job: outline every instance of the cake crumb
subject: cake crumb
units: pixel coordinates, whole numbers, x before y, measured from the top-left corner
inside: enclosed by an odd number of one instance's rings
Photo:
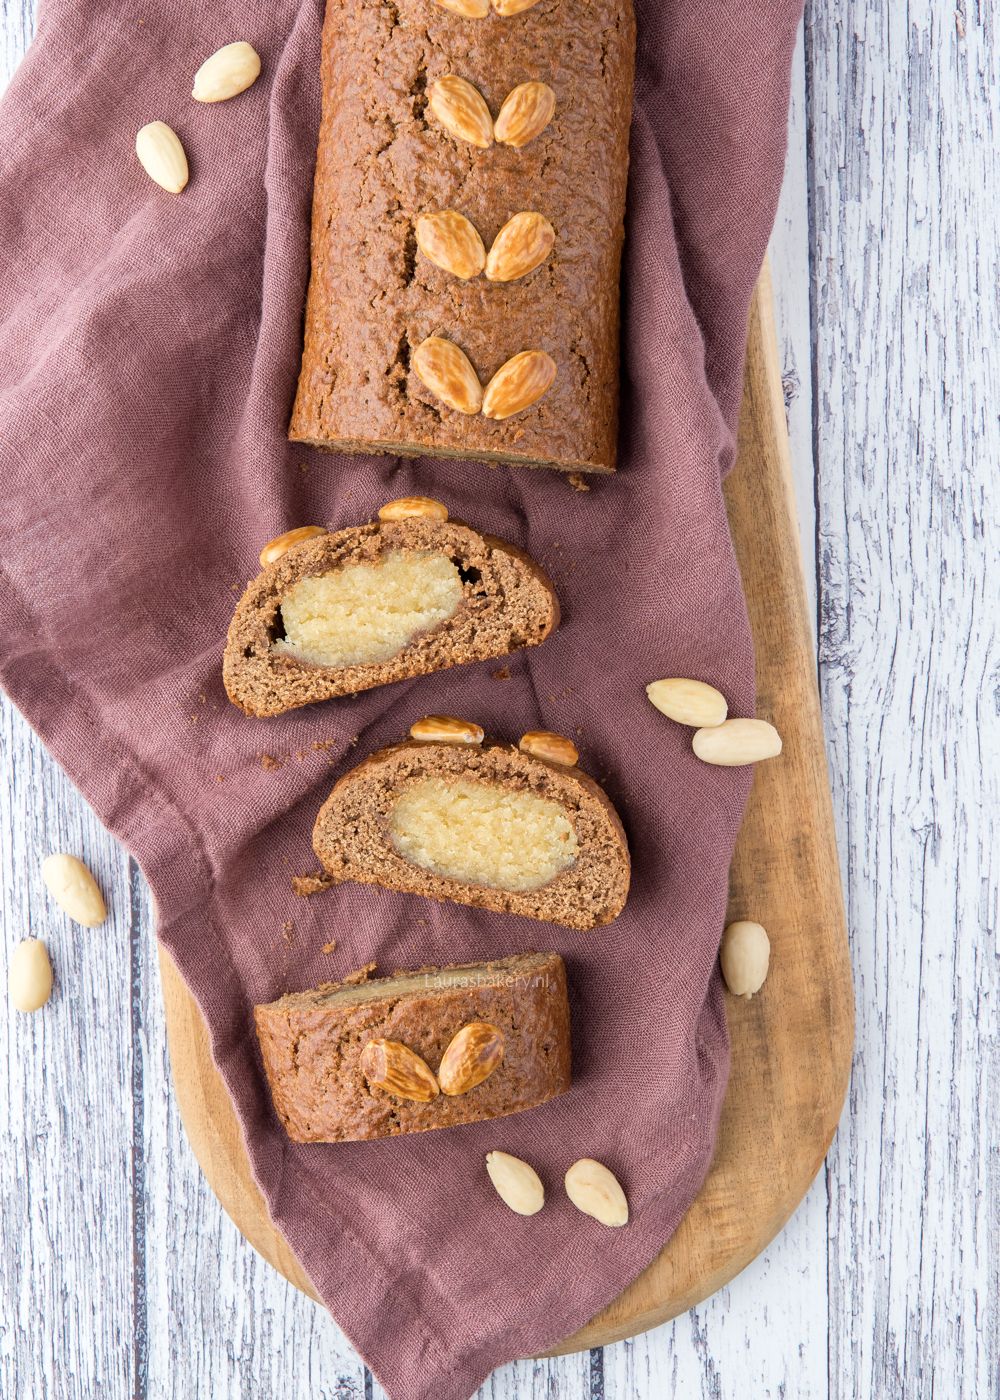
[[[330,888],[334,881],[321,870],[303,875],[292,875],[291,880],[291,886],[293,893],[300,897],[306,898]]]
[[[591,489],[590,485],[586,482],[582,474],[578,472],[574,472],[567,475],[567,480],[574,491],[581,492],[589,492]]]
[[[336,939],[331,939],[322,946],[322,952],[328,955],[334,952],[336,948]]]
[[[348,986],[365,984],[375,973],[377,968],[376,962],[372,962],[354,971],[347,974],[342,980],[341,985]]]
[[[266,771],[274,771],[279,770],[282,766],[282,761],[269,753],[264,752],[260,756],[260,761],[262,769]]]
[[[314,752],[326,752],[335,747],[337,742],[333,739],[314,741],[311,746]]]
[[[294,942],[294,922],[290,920],[282,923],[282,935],[285,942],[290,945]]]
[[[509,680],[511,676],[511,672],[509,667],[505,665],[491,673],[491,679],[498,681],[504,681]]]

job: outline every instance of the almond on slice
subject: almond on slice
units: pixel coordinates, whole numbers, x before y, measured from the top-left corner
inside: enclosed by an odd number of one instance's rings
[[[521,13],[531,8],[539,2],[539,0],[492,0],[494,10],[503,18]]]
[[[419,1102],[431,1102],[438,1096],[439,1090],[436,1078],[425,1061],[402,1042],[380,1038],[368,1042],[361,1056],[360,1067],[369,1084],[397,1097]]]
[[[430,88],[428,106],[434,117],[455,137],[480,148],[487,148],[493,143],[493,121],[487,104],[481,93],[469,81],[450,73],[436,81]]]
[[[325,527],[314,525],[305,525],[285,532],[267,543],[260,551],[259,560],[262,567],[266,567],[279,559],[291,548],[310,539],[317,538],[328,533]]]
[[[247,42],[239,41],[222,46],[202,64],[195,75],[192,96],[195,100],[205,103],[213,103],[230,99],[248,89],[257,79],[261,70],[261,60],[254,48]]]
[[[523,1216],[535,1215],[544,1206],[544,1187],[538,1175],[530,1165],[521,1159],[500,1151],[490,1151],[486,1157],[487,1172],[497,1193],[511,1210]]]
[[[514,215],[497,234],[485,263],[486,278],[493,281],[506,282],[521,278],[542,264],[548,256],[555,242],[555,231],[549,220],[539,212],[524,211]]]
[[[441,269],[463,280],[467,280],[479,275],[486,264],[486,252],[481,236],[469,219],[452,208],[440,212],[422,215],[416,219],[414,227],[417,245],[426,258]]]
[[[477,374],[469,359],[457,345],[441,337],[431,336],[424,340],[413,353],[412,364],[414,370],[427,389],[449,407],[461,413],[477,414],[483,406],[483,389]]]
[[[502,106],[494,126],[495,141],[520,149],[541,134],[553,117],[556,104],[555,94],[551,87],[539,81],[528,81],[517,86],[509,93]]]
[[[464,18],[480,19],[486,17],[489,13],[490,5],[489,0],[437,0],[437,3],[446,9]]]
[[[449,518],[448,509],[443,503],[432,498],[414,496],[401,498],[386,503],[378,510],[378,519],[383,522],[395,521],[412,518],[421,518],[444,522]]]
[[[440,742],[471,745],[481,745],[484,739],[484,730],[479,724],[452,716],[440,715],[428,715],[414,722],[409,731],[412,739],[421,742]]]
[[[503,364],[489,382],[482,399],[482,412],[489,419],[502,420],[521,412],[533,405],[547,392],[556,377],[557,366],[550,356],[539,350],[527,350],[519,353]]]
[[[529,731],[522,736],[518,746],[521,751],[548,762],[563,766],[575,766],[580,758],[576,744],[566,737],[550,731]]]
[[[502,1063],[504,1052],[504,1036],[497,1026],[484,1022],[471,1022],[462,1027],[449,1044],[440,1063],[437,1076],[441,1092],[451,1097],[465,1094],[486,1080]]]
[[[135,146],[138,159],[146,172],[154,182],[170,193],[179,194],[187,185],[189,177],[188,163],[184,149],[176,133],[163,121],[154,121],[141,128],[137,134]]]

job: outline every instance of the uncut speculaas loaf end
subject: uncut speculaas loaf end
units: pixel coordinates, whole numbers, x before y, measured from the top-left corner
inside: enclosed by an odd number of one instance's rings
[[[409,514],[331,533],[320,530],[285,549],[251,582],[237,606],[228,634],[223,664],[224,683],[231,701],[252,716],[270,716],[316,702],[455,666],[497,657],[543,642],[559,621],[559,603],[546,575],[522,550],[449,519],[441,503],[418,498],[382,507],[389,512],[437,509],[435,514]],[[324,633],[321,611],[314,595],[296,602],[303,587],[348,577],[367,579],[366,615],[350,608],[338,614],[342,623]],[[400,602],[414,609],[419,627],[395,648],[390,645],[371,660],[370,636],[382,623],[398,621]],[[444,602],[437,614],[419,610],[428,600],[421,575],[405,578],[390,601],[386,579],[409,559],[416,570],[434,566],[427,586],[443,591]],[[300,645],[294,645],[292,603],[306,619]],[[307,642],[316,645],[317,628],[328,646],[345,648],[333,654],[310,651]]]
[[[556,953],[528,953],[498,961],[398,973],[391,978],[331,984],[255,1007],[256,1028],[275,1110],[291,1139],[300,1142],[356,1141],[430,1130],[490,1119],[534,1108],[569,1089],[571,1080],[569,1015],[564,964]],[[374,1041],[401,1046],[423,1059],[431,1089],[425,1099],[413,1099],[373,1081],[365,1049]],[[433,1091],[447,1048],[469,1023],[487,1027],[493,1052],[487,1076],[462,1092],[462,1083],[440,1077],[448,1091]]]
[[[375,884],[399,891],[556,923],[583,931],[611,922],[624,908],[630,881],[629,853],[622,824],[605,792],[573,763],[555,762],[508,745],[480,745],[483,730],[471,725],[465,742],[410,740],[374,754],[338,781],[318,816],[313,833],[313,848],[329,878]],[[434,726],[465,726],[466,722],[431,716],[412,730],[434,733]],[[560,736],[542,736],[566,745]]]
[[[289,433],[293,440],[342,452],[432,455],[583,472],[608,472],[615,467],[619,361],[619,283],[635,53],[632,0],[542,0],[516,14],[467,18],[431,0],[328,0],[322,54],[323,101],[312,215],[312,263],[300,377]],[[509,417],[494,420],[472,402],[465,413],[443,401],[419,374],[419,347],[431,336],[451,342],[463,352],[484,389],[502,365],[523,351],[542,351],[555,367],[555,378],[538,401]],[[554,111],[540,132],[520,147],[498,139],[481,147],[453,133],[438,115],[438,83],[454,77],[470,83],[485,103],[484,141],[510,93],[525,83],[542,84],[554,94]],[[502,230],[518,214],[538,214],[555,237],[543,261],[512,281],[491,280],[492,263],[475,272]],[[450,211],[461,217],[465,243],[480,241],[478,258],[463,258],[459,276],[431,259],[418,220]]]

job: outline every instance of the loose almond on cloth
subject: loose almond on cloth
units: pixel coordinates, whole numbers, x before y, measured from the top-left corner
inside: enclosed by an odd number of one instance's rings
[[[180,194],[189,181],[189,169],[186,154],[178,136],[167,124],[161,121],[155,121],[141,128],[137,134],[135,143],[136,155],[149,177],[169,193]]]
[[[148,879],[161,937],[202,1006],[257,1178],[274,1217],[324,1302],[394,1400],[468,1400],[496,1365],[545,1351],[598,1314],[659,1253],[693,1200],[710,1162],[727,1078],[726,995],[718,963],[730,857],[753,769],[699,763],[643,691],[658,676],[709,678],[737,717],[756,714],[753,651],[718,480],[734,456],[747,312],[781,183],[789,74],[799,6],[727,0],[672,6],[638,0],[639,70],[631,143],[621,351],[628,409],[616,476],[589,477],[593,492],[576,496],[560,474],[416,457],[326,454],[286,439],[301,345],[320,96],[321,6],[281,0],[253,8],[222,0],[210,12],[188,0],[159,0],[136,29],[112,0],[46,0],[46,19],[0,107],[0,558],[0,675],[4,688]],[[426,714],[459,713],[508,746],[530,731],[557,731],[575,741],[625,819],[633,858],[633,893],[612,931],[590,935],[345,884],[296,904],[294,943],[283,941],[291,873],[311,869],[311,823],[333,781]],[[382,503],[410,496],[441,499],[454,517],[515,544],[556,574],[565,618],[546,646],[261,721],[226,704],[219,663],[230,611],[261,546],[287,525],[372,523]],[[382,973],[535,948],[542,937],[567,960],[574,1010],[574,1089],[538,1109],[473,1127],[328,1148],[291,1144],[271,1107],[253,1038],[252,1007],[374,960]],[[407,274],[407,237],[418,214],[454,206],[489,242],[513,214],[536,208],[558,234],[550,257],[521,283],[455,282],[453,290],[489,301],[526,296],[586,239],[585,166],[561,84],[573,68],[561,17],[572,12],[574,53],[586,52],[595,102],[610,102],[622,84],[614,45],[632,37],[622,0],[541,4],[522,13],[465,20],[428,3],[400,6],[400,40],[413,12],[438,34],[505,37],[489,72],[478,72],[462,49],[434,54],[424,94],[400,74],[398,130],[372,124],[370,162],[469,177],[482,205],[437,184],[392,214],[400,255],[377,289],[394,298]],[[561,430],[555,406],[577,352],[534,322],[499,340],[497,319],[422,323],[416,282],[390,357],[370,370],[368,392],[417,397],[427,412],[467,422],[420,384],[412,359],[426,337],[452,338],[484,378],[521,349],[544,349],[560,366],[550,392],[512,426],[546,415],[554,445]],[[493,112],[520,83],[537,77],[557,93],[553,122],[527,146],[484,149],[454,139],[422,103],[449,69],[481,86]],[[191,100],[191,78],[215,43],[245,35],[262,56],[268,80],[216,108]],[[584,1155],[610,1165],[628,1188],[631,1222],[613,1231],[576,1212],[561,1187],[568,1164]],[[156,116],[176,126],[191,156],[191,186],[177,199],[150,185],[131,152],[135,133]],[[538,1214],[521,1219],[496,1194],[483,1159],[492,1148],[531,1164],[550,1197]],[[39,927],[104,957],[107,938],[72,931],[38,884]],[[460,1023],[432,1043],[410,1039],[410,1028],[372,1028],[372,1038],[399,1040],[435,1071]],[[389,7],[334,2],[333,25],[389,24]],[[393,42],[359,52],[359,84]],[[603,87],[594,36],[600,27],[612,46]],[[488,182],[502,168],[511,196],[500,208]],[[485,1096],[503,1083],[506,1062],[470,1093]],[[34,1119],[24,1148],[34,1162],[45,1124]],[[261,767],[260,753],[287,756],[278,772]],[[59,1030],[47,1006],[31,1030]],[[464,765],[480,749],[449,750]]]
[[[247,90],[257,79],[261,71],[261,60],[255,49],[248,43],[241,41],[225,45],[205,60],[195,75],[192,95],[195,100],[206,103],[214,103],[227,100]]]
[[[487,1172],[498,1195],[514,1213],[525,1216],[535,1215],[542,1209],[545,1199],[544,1187],[536,1171],[526,1162],[502,1151],[494,1151],[487,1154],[486,1162]]]

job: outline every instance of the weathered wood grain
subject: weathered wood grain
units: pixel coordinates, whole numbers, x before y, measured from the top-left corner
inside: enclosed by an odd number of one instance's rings
[[[842,849],[849,857],[849,900],[860,1022],[849,1115],[830,1164],[830,1396],[1000,1395],[1000,1166],[997,1121],[1000,1086],[998,875],[1000,871],[1000,649],[998,645],[1000,298],[997,227],[1000,210],[1000,52],[995,5],[846,2],[809,8],[806,49],[810,104],[810,210],[814,323],[821,677]]]

